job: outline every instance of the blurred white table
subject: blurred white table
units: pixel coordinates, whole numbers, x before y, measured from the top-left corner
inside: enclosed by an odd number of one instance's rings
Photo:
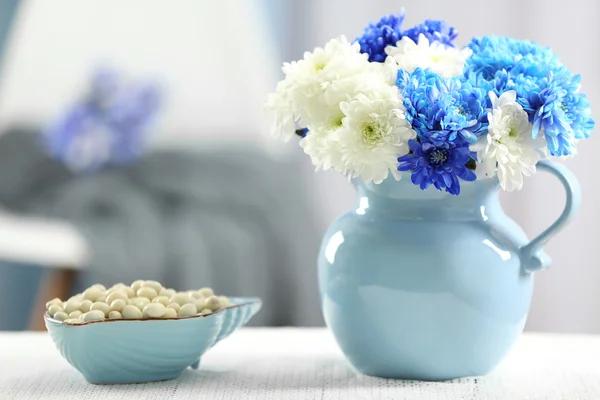
[[[353,372],[338,349],[331,335],[325,329],[297,329],[291,328],[249,329],[239,331],[207,353],[199,371],[188,370],[177,380],[146,384],[106,386],[92,385],[85,382],[81,375],[63,360],[46,333],[0,333],[0,399],[45,399],[49,400],[88,399],[135,399],[262,400],[338,400],[371,399],[483,400],[600,399],[600,336],[531,334],[525,334],[503,364],[489,376],[437,383],[387,380],[363,376]]]

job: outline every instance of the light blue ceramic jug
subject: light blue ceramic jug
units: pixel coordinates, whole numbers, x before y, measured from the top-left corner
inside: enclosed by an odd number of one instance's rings
[[[580,201],[580,190],[576,179],[564,166],[543,161],[537,166],[559,178],[567,193],[565,210],[553,225],[530,242],[520,227],[504,214],[499,202],[497,179],[480,180],[470,183],[462,182],[460,196],[453,196],[431,188],[425,191],[412,184],[407,176],[398,182],[390,178],[379,185],[356,182],[358,201],[356,208],[333,222],[325,236],[319,258],[319,283],[325,320],[351,364],[362,373],[381,377],[426,380],[441,380],[486,374],[502,360],[523,330],[530,305],[533,283],[533,272],[550,265],[550,260],[541,247],[568,222],[577,209]]]

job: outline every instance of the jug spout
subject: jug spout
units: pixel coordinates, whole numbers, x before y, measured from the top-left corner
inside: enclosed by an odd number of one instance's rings
[[[551,266],[551,259],[549,255],[542,250],[532,255],[527,254],[526,252],[521,254],[521,264],[523,270],[530,273],[533,272],[548,268]]]

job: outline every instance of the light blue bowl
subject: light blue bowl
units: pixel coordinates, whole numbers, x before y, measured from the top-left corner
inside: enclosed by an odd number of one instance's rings
[[[65,359],[81,373],[88,382],[100,384],[136,383],[165,380],[177,378],[188,366],[198,369],[200,358],[204,352],[245,324],[258,312],[262,304],[259,298],[229,298],[234,306],[212,314],[173,319],[112,320],[91,322],[80,325],[68,325],[55,320],[48,315],[44,315],[46,326],[57,348]]]

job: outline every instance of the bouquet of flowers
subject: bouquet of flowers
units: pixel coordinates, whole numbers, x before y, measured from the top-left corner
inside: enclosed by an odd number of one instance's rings
[[[318,169],[334,169],[350,177],[380,183],[390,175],[399,180],[402,172],[409,172],[412,183],[424,190],[431,186],[455,195],[460,193],[460,182],[497,177],[503,190],[513,190],[522,188],[524,176],[535,174],[537,161],[544,158],[575,155],[578,141],[589,137],[594,124],[586,95],[579,92],[580,78],[565,67],[550,49],[529,41],[505,37],[487,36],[472,39],[463,49],[455,46],[456,30],[443,21],[429,20],[407,30],[403,29],[404,12],[398,15],[391,15],[367,26],[362,36],[351,42],[343,36],[330,40],[324,47],[305,53],[303,59],[282,65],[285,76],[267,102],[267,109],[273,117],[273,136],[289,140],[296,135],[301,136],[300,145]]]

